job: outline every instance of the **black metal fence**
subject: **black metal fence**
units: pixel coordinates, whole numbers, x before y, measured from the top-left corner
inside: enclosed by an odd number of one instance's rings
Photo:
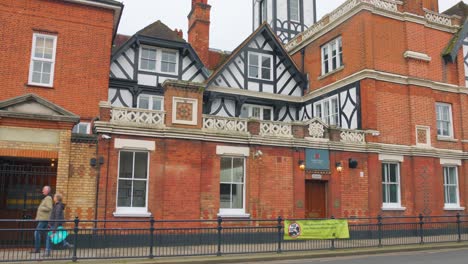
[[[119,221],[81,221],[77,218],[72,221],[65,221],[64,228],[69,234],[67,240],[74,247],[65,249],[61,246],[54,246],[49,257],[44,254],[45,238],[47,230],[42,230],[41,253],[30,253],[34,248],[34,226],[37,222],[30,220],[0,220],[0,262],[52,260],[70,260],[128,258],[146,258],[211,255],[218,256],[229,254],[264,253],[279,253],[289,251],[303,251],[379,247],[398,245],[468,241],[468,215],[457,214],[452,216],[385,217],[348,219],[350,234],[350,239],[342,240],[284,240],[284,220],[280,217],[276,219],[233,219],[162,221],[151,218],[147,220]],[[287,219],[291,220],[315,220],[313,219]]]

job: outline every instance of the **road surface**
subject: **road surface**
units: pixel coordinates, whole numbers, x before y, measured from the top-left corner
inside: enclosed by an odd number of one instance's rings
[[[256,264],[260,263],[269,264],[468,264],[468,249],[457,249],[455,250],[440,250],[397,253],[377,255],[355,256],[330,258],[314,259],[291,260],[277,261],[255,262]],[[244,263],[247,264],[254,264],[254,262],[250,263]]]

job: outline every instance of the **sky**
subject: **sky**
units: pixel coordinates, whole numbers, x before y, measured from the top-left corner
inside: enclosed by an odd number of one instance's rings
[[[172,29],[177,28],[182,30],[186,39],[188,23],[187,16],[191,8],[191,0],[121,0],[125,6],[123,15],[120,23],[118,32],[122,34],[131,35],[155,21],[160,20]],[[211,13],[210,47],[223,50],[232,51],[245,39],[252,33],[252,0],[209,0],[208,2],[212,6]],[[332,11],[346,0],[317,0],[317,14],[319,19],[324,15]],[[439,0],[440,10],[442,11],[447,9],[459,2],[461,0]]]

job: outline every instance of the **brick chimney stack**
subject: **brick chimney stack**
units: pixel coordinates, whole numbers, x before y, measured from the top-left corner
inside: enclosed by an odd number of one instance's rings
[[[206,65],[209,61],[209,41],[210,19],[210,13],[211,7],[208,3],[208,0],[192,0],[192,9],[188,16],[189,23],[188,28],[188,41],[192,46],[195,50],[202,61]]]
[[[434,12],[439,12],[439,5],[438,0],[404,0],[404,9],[406,12],[413,13],[420,15],[424,15],[424,9],[427,9]]]
[[[178,28],[174,29],[174,32],[181,38],[183,38],[183,31],[180,29],[176,29]]]

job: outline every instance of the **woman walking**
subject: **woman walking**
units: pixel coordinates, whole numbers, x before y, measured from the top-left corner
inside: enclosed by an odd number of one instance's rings
[[[47,236],[46,245],[46,249],[45,256],[48,257],[50,256],[52,240],[55,235],[58,235],[57,231],[59,227],[63,226],[64,216],[64,210],[65,206],[62,202],[63,198],[62,195],[57,193],[58,194],[55,194],[53,198],[54,204],[50,217],[49,222],[50,229],[52,233],[52,234]],[[68,243],[64,238],[62,244],[64,248],[68,248],[69,249],[73,248],[73,245]]]

